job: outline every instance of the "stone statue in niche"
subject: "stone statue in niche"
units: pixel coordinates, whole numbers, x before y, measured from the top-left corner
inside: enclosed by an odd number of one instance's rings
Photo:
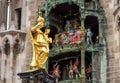
[[[20,53],[21,49],[20,43],[18,42],[21,42],[17,39],[16,38],[15,43],[13,46],[13,52],[15,59],[16,57],[16,55]]]
[[[10,53],[10,46],[8,38],[5,42],[4,47],[4,53],[7,55],[11,54]]]

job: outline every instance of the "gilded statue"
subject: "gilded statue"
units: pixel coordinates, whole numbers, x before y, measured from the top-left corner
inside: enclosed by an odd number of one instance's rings
[[[37,21],[38,23],[33,27],[31,29],[30,33],[31,39],[33,50],[33,54],[32,61],[30,67],[32,69],[39,69],[40,68],[45,69],[45,64],[48,58],[49,52],[49,44],[52,43],[52,38],[49,38],[48,36],[50,32],[50,29],[46,29],[45,32],[41,32],[43,31],[41,30],[44,26],[44,18],[40,16],[39,16]]]

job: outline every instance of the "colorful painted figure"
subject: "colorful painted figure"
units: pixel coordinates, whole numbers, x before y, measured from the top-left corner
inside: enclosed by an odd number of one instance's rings
[[[77,44],[81,43],[81,32],[79,28],[78,30],[77,28],[76,33],[74,37],[74,43]]]
[[[94,44],[92,42],[92,38],[93,34],[89,28],[87,30],[87,44]]]
[[[69,38],[66,32],[62,32],[64,33],[61,33],[61,42],[62,46],[69,43]]]
[[[80,79],[81,76],[78,70],[78,66],[79,64],[78,57],[73,65],[73,70],[75,73],[77,79],[79,77]]]
[[[90,80],[92,79],[91,73],[92,75],[92,69],[91,65],[87,65],[89,66],[86,68],[87,79]]]
[[[79,24],[76,18],[74,21],[73,28],[76,29],[79,27]]]
[[[69,31],[72,26],[69,20],[66,21],[65,30],[68,31]]]
[[[51,74],[57,76],[57,78],[60,78],[61,71],[60,71],[58,63],[57,63],[53,65],[53,74]]]
[[[72,60],[70,61],[69,70],[69,78],[72,79],[73,77],[73,67]]]

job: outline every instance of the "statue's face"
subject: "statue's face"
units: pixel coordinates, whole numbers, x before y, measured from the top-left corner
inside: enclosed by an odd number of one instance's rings
[[[41,23],[41,28],[44,27],[44,23]]]

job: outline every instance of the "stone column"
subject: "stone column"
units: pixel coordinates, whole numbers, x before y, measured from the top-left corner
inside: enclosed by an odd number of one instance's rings
[[[66,80],[67,78],[66,67],[67,66],[63,66],[63,80]]]
[[[21,29],[22,31],[26,31],[26,27],[25,29],[26,25],[26,17],[27,19],[26,13],[27,15],[26,11],[26,7],[27,1],[26,0],[22,0],[22,8],[21,21]]]
[[[120,28],[119,30],[119,56],[120,54]]]
[[[100,16],[98,17],[99,27],[99,44],[103,45],[105,42],[103,36],[103,26],[101,26],[102,24],[102,17]]]
[[[81,15],[81,19],[80,17],[81,21],[81,28],[82,26],[81,35],[81,39],[84,46],[85,44],[85,22],[84,24],[85,17],[82,13]]]
[[[95,66],[96,61],[95,60],[95,56],[96,56],[94,51],[92,51],[92,83],[97,83],[96,80],[96,74],[95,76],[96,72],[96,68],[95,70],[96,66],[95,68],[96,64]]]
[[[10,11],[11,13],[10,8],[10,0],[8,0],[7,13],[7,31],[9,29],[10,25]]]
[[[81,52],[81,73],[82,77],[81,80],[82,78],[82,83],[86,82],[85,81],[85,50],[82,49]]]
[[[84,22],[85,18],[82,13],[81,15],[81,25],[84,29],[85,27]]]
[[[1,73],[0,78],[1,76],[1,82],[4,83],[5,75],[6,70],[5,72],[5,65],[6,67],[5,63],[6,65],[5,61],[6,63],[6,55],[4,53],[4,48],[3,50],[4,46],[1,46]]]
[[[99,34],[100,38],[99,36],[100,40],[99,38],[99,44],[102,46],[98,48],[100,48],[99,52],[101,60],[101,64],[100,71],[101,75],[100,76],[101,82],[104,83],[102,82],[106,83],[106,81],[107,77],[106,79],[107,74],[106,69],[107,71],[107,60],[106,47],[106,43],[103,36],[103,29],[107,26],[104,24],[106,24],[104,20],[106,18],[102,19],[102,17],[99,17],[98,21],[99,19]]]
[[[2,10],[2,4],[2,0],[0,0],[0,10]],[[0,18],[2,18],[2,12],[1,14],[2,11],[0,13]],[[0,24],[1,26],[2,19],[0,19]]]
[[[99,30],[99,37],[101,38],[102,37],[101,28],[101,20],[102,19],[98,18],[99,28],[98,26]]]
[[[13,66],[13,45],[13,44],[9,46],[11,46],[10,49],[10,60],[9,58],[10,64],[9,65],[10,69],[9,73],[10,77],[9,76],[10,80],[9,78],[9,83],[13,83],[13,68],[14,70]],[[14,72],[15,72],[16,71],[14,71]]]
[[[80,4],[81,8],[82,8],[86,7],[84,5],[84,3],[85,5],[84,0],[78,0],[80,1]]]
[[[81,22],[81,27],[83,28],[82,37],[82,43],[81,47],[82,45],[81,49],[82,47],[81,52],[81,71],[82,79],[82,83],[86,82],[85,81],[85,34],[84,29],[85,31],[84,20],[85,19],[82,15]]]
[[[103,50],[100,51],[101,57],[100,55],[101,59],[101,70],[100,68],[101,72],[100,70],[101,75],[100,77],[101,81],[100,79],[101,83],[106,83],[106,78],[107,80],[106,76],[107,78],[107,70],[106,72],[107,68],[107,60],[106,51],[106,47],[103,47]]]
[[[45,26],[49,26],[48,15],[49,10],[47,9],[49,9],[48,6],[48,1],[46,1],[45,6],[45,16],[44,14],[45,18]]]

